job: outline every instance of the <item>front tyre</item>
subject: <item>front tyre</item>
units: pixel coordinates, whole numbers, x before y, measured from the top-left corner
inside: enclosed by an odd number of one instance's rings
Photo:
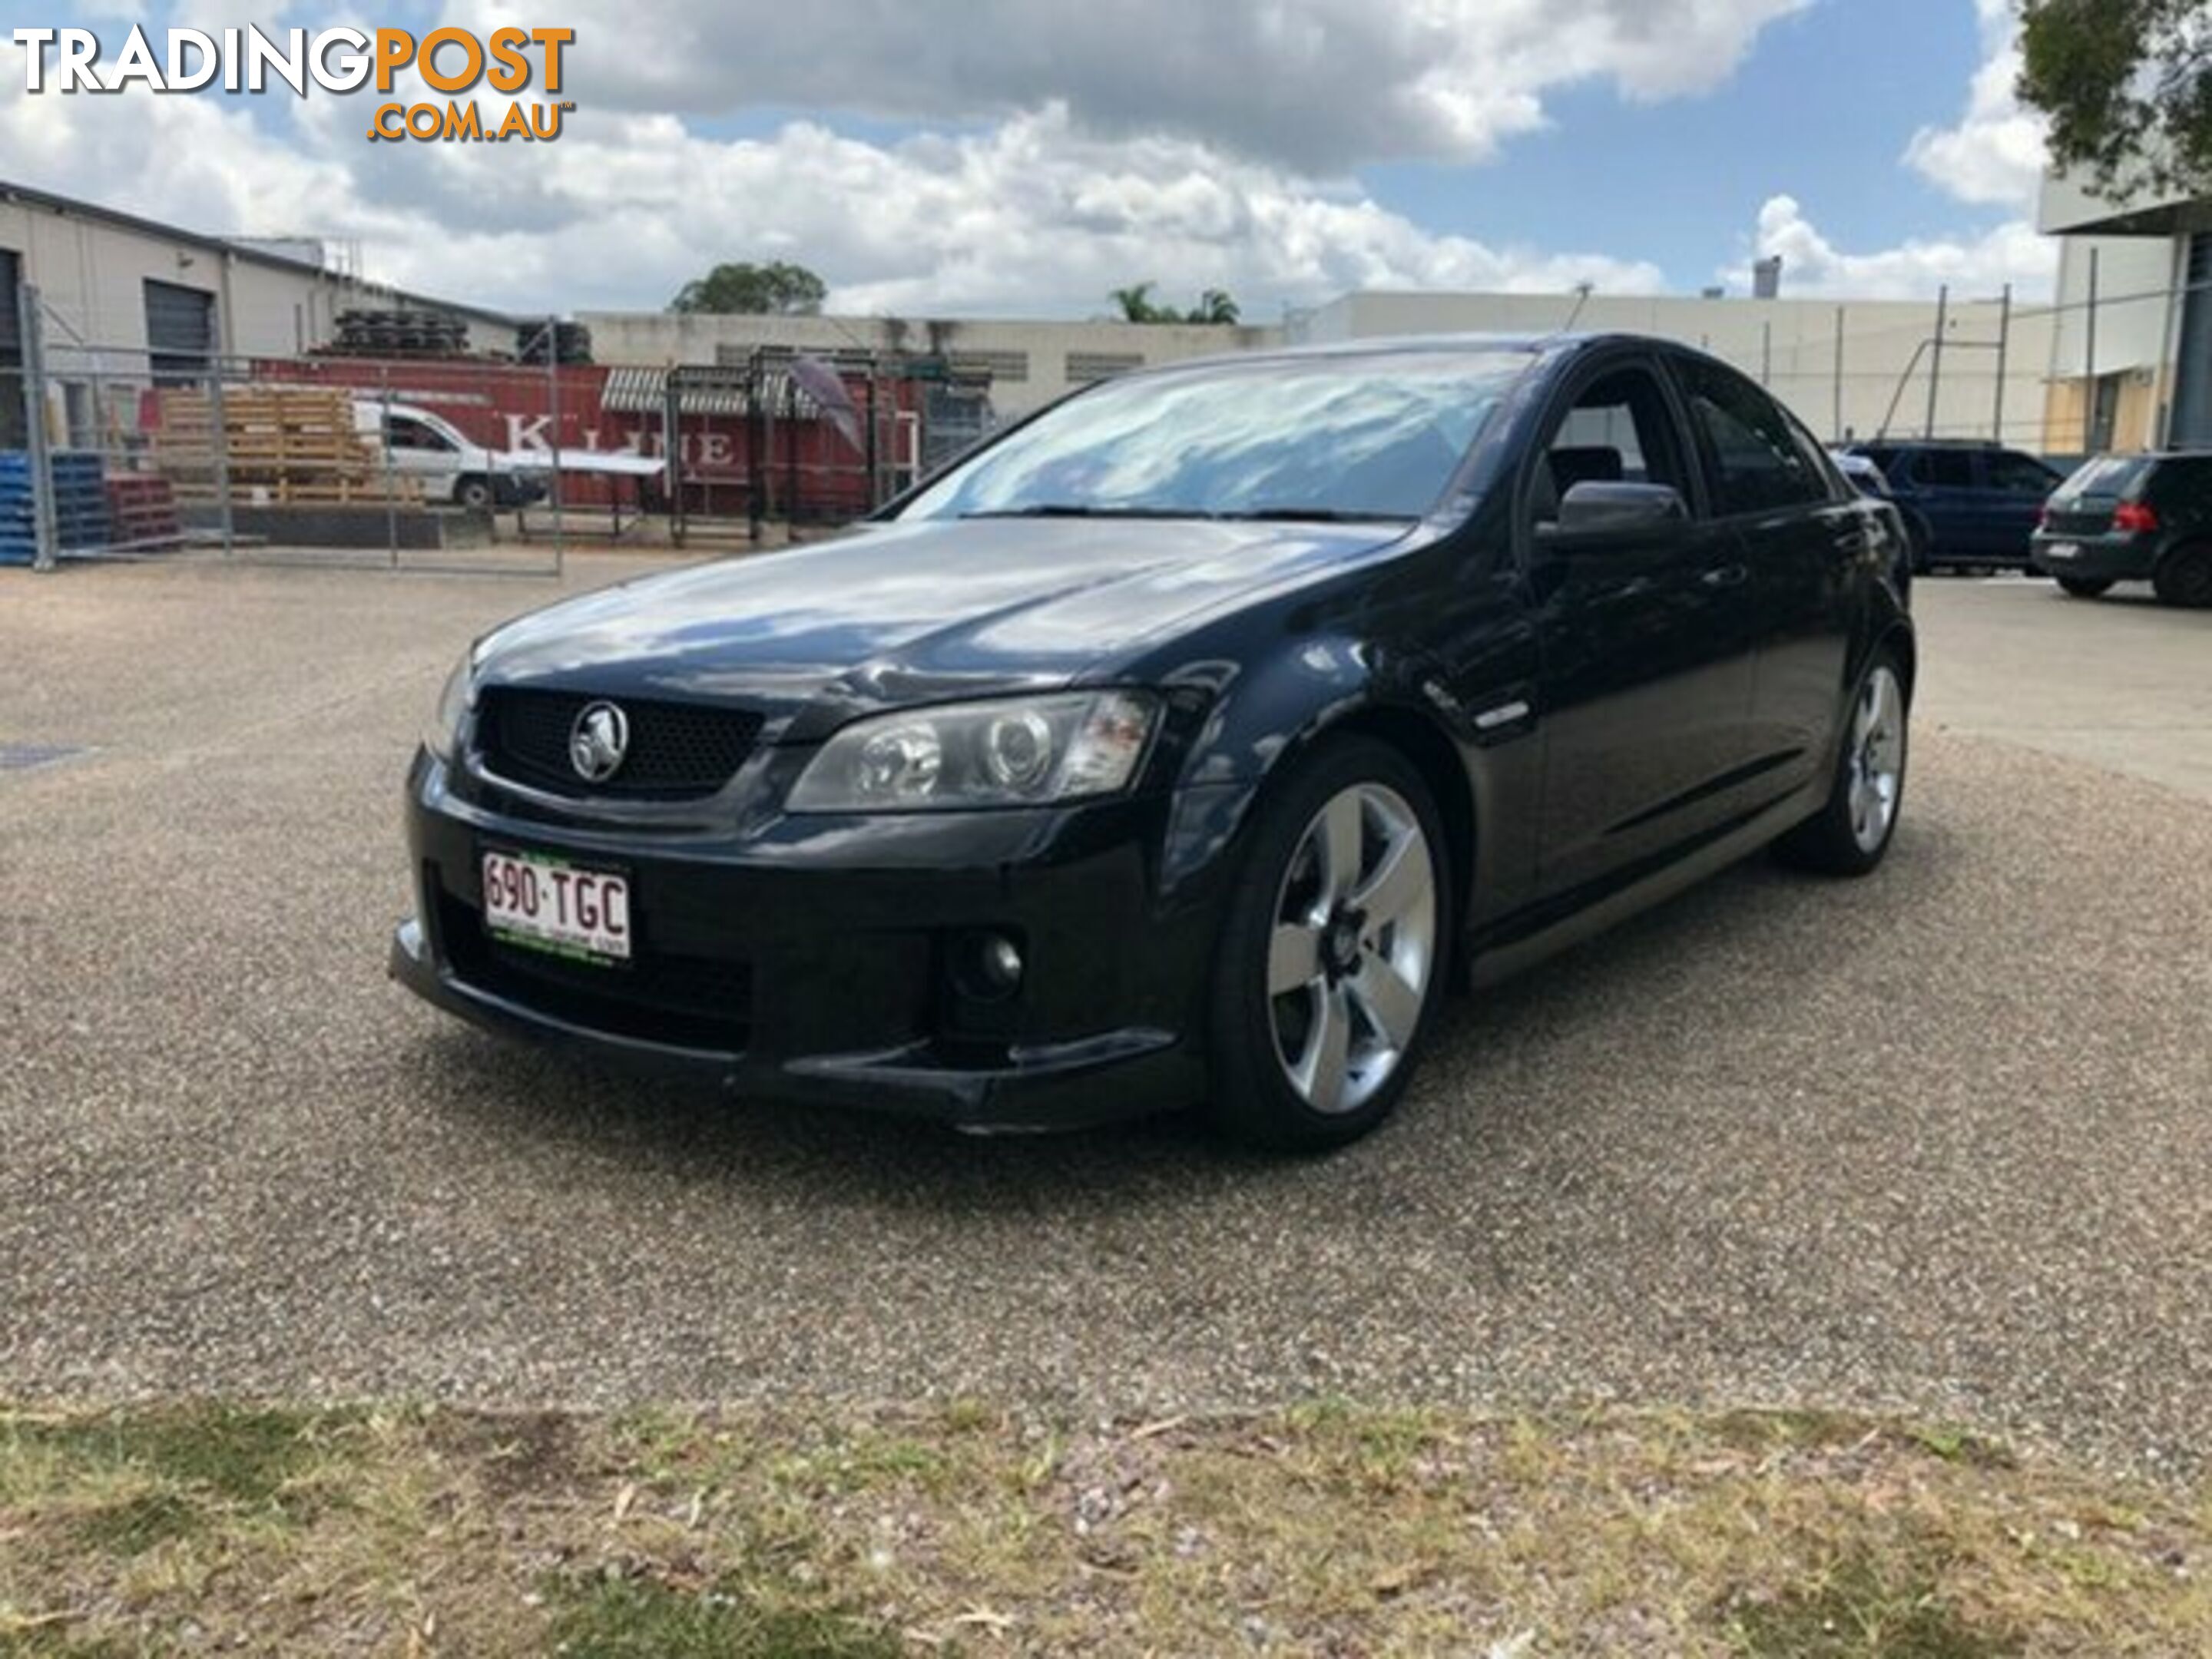
[[[2068,595],[2081,599],[2096,599],[2107,592],[2114,584],[2112,580],[2076,577],[2061,575],[2055,578],[2058,586]]]
[[[1211,1028],[1213,1121],[1243,1143],[1282,1150],[1319,1151],[1346,1144],[1371,1130],[1389,1114],[1408,1083],[1443,988],[1452,878],[1439,817],[1421,775],[1395,750],[1370,738],[1347,737],[1317,750],[1268,795],[1231,905],[1215,970]]]
[[[1902,804],[1908,754],[1908,705],[1898,658],[1886,648],[1877,653],[1865,671],[1850,705],[1830,795],[1820,810],[1777,843],[1777,853],[1786,863],[1821,873],[1845,876],[1867,875],[1881,862],[1893,838]]]

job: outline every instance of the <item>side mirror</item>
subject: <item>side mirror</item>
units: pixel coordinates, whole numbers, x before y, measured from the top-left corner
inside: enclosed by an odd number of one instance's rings
[[[1539,526],[1540,532],[1559,538],[1622,538],[1686,524],[1689,514],[1681,495],[1672,486],[1644,483],[1589,480],[1575,483],[1565,493],[1556,524]]]

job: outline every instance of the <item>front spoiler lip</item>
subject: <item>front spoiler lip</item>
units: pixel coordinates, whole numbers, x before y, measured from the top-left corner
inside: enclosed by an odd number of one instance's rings
[[[1066,1043],[1018,1050],[1010,1065],[992,1068],[948,1067],[919,1048],[872,1054],[812,1055],[774,1061],[736,1053],[684,1048],[579,1025],[465,983],[436,965],[419,921],[409,920],[394,933],[389,959],[390,976],[425,1000],[494,1034],[611,1062],[624,1068],[685,1079],[766,1099],[842,1106],[935,1121],[971,1133],[1021,1133],[1087,1127],[1149,1115],[1171,1101],[1186,1060],[1173,1033],[1133,1027]]]

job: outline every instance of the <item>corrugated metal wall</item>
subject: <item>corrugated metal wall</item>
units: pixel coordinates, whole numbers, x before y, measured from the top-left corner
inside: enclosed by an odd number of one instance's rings
[[[2199,233],[2190,237],[2186,262],[2186,284],[2179,337],[2169,441],[2173,447],[2212,447],[2212,234]]]

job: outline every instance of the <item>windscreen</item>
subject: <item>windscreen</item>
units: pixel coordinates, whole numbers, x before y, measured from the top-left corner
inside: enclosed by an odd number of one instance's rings
[[[1418,520],[1435,505],[1498,401],[1532,360],[1527,353],[1495,351],[1279,359],[1161,373],[1104,384],[1048,410],[929,488],[899,515],[906,519],[999,516],[1103,516]]]
[[[2090,496],[2124,498],[2148,472],[2151,463],[2148,457],[2096,457],[2081,465],[2059,489],[2058,495],[2069,499]]]

